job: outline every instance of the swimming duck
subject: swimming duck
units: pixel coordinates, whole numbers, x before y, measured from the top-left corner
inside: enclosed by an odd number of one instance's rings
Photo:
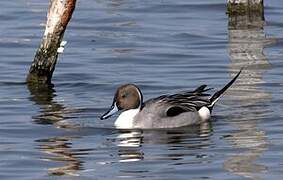
[[[215,93],[211,96],[206,92],[213,88],[207,88],[207,85],[202,85],[192,91],[188,91],[170,95],[163,95],[143,102],[143,96],[141,91],[135,84],[126,84],[119,87],[116,92],[113,101],[111,108],[106,113],[101,116],[101,120],[109,118],[115,113],[119,111],[123,111],[116,120],[114,124],[118,129],[129,129],[136,128],[143,129],[166,128],[175,128],[185,126],[200,124],[201,122],[205,122],[210,119],[213,107],[223,93],[231,86],[241,73],[241,69],[234,78],[220,90]]]

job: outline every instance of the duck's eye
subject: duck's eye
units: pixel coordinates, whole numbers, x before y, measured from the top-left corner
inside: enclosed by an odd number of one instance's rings
[[[124,94],[123,93],[122,98],[126,98],[126,94]]]

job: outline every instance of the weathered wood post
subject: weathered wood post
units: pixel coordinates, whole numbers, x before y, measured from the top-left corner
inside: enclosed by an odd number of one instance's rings
[[[52,75],[54,71],[57,60],[58,54],[58,48],[59,48],[64,35],[65,30],[71,18],[73,12],[75,8],[76,0],[50,0],[49,8],[47,16],[47,21],[45,30],[42,41],[40,46],[36,52],[33,62],[31,66],[26,80],[28,84],[50,84],[51,82]]]
[[[227,0],[227,13],[229,17],[229,29],[244,29],[254,27],[259,28],[263,28],[264,18],[264,7],[263,0]]]
[[[242,15],[247,14],[251,14],[255,15],[256,14],[263,17],[264,15],[264,0],[227,0],[227,12],[229,15],[242,14]]]

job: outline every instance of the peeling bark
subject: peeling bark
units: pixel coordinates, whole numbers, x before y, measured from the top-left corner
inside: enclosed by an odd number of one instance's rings
[[[76,0],[50,0],[49,8],[47,16],[47,21],[45,30],[42,41],[40,46],[36,52],[33,62],[31,65],[29,72],[26,79],[29,84],[50,84],[52,76],[54,71],[58,56],[58,52],[57,51],[63,38],[66,28],[72,16],[72,14],[75,8]]]

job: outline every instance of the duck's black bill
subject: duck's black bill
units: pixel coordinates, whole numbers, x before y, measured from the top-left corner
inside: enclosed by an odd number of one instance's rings
[[[118,108],[117,107],[116,104],[112,105],[110,109],[104,114],[99,118],[102,120],[106,119],[110,117],[117,112],[118,112]]]

